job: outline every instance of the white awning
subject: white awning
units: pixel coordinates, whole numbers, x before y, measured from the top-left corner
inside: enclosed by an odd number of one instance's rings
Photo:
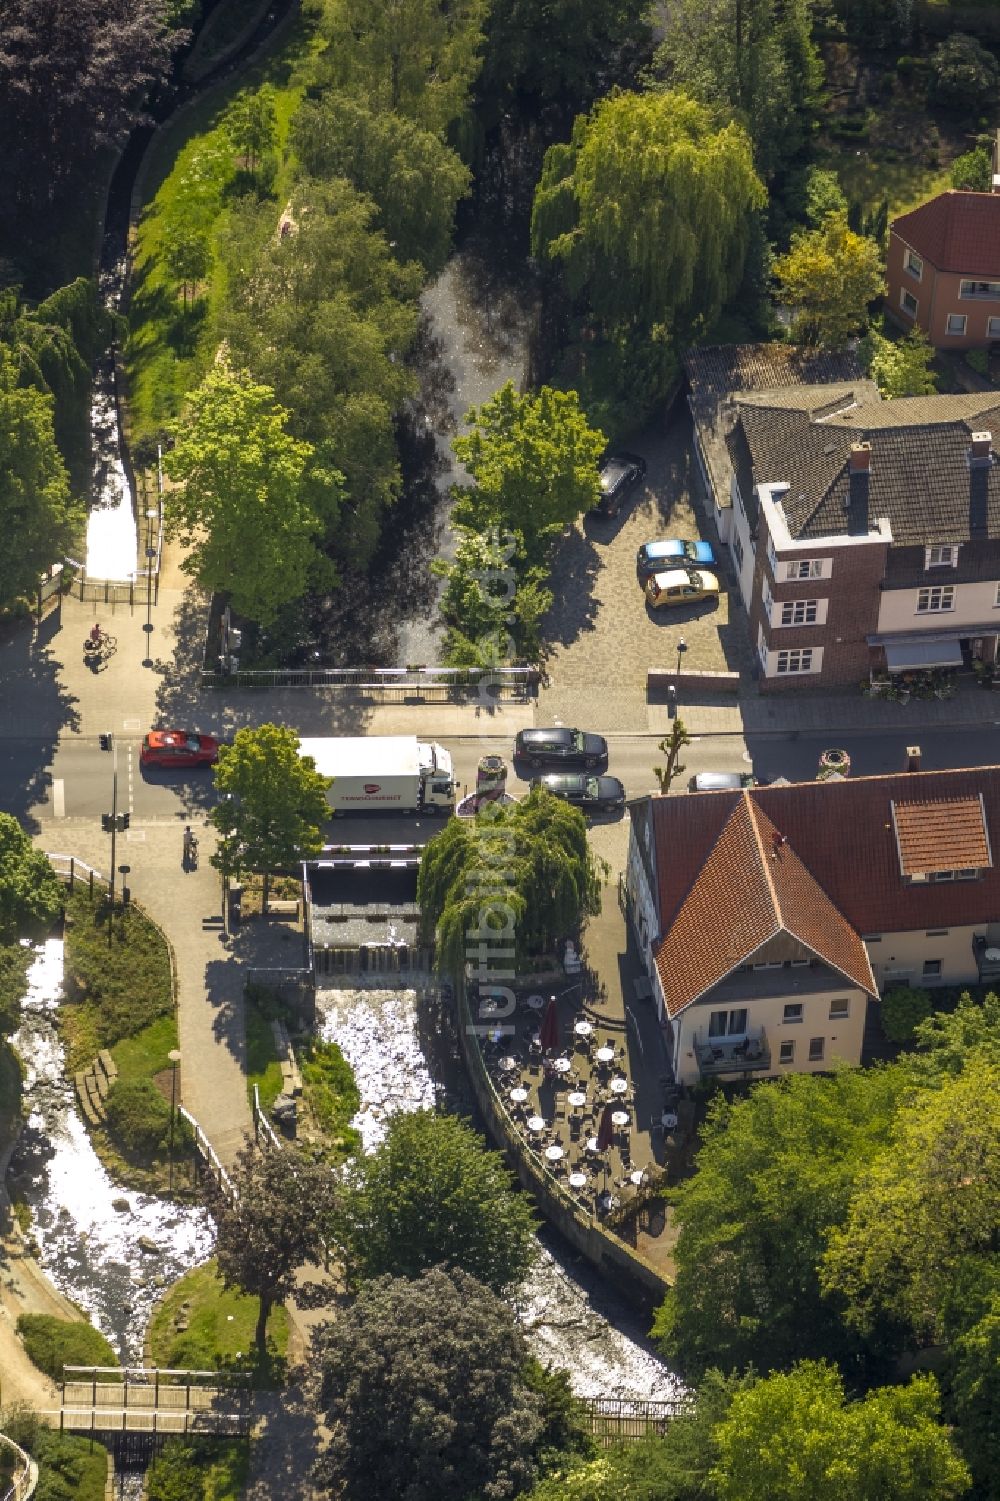
[[[930,640],[890,643],[885,644],[887,666],[889,673],[941,667],[960,667],[964,661],[958,640]]]

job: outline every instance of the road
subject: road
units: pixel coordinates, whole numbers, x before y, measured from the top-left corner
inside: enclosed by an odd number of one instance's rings
[[[686,771],[682,784],[697,770],[753,770],[762,778],[812,779],[822,750],[833,743],[846,749],[852,757],[852,774],[873,774],[902,769],[908,734],[845,735],[829,732],[821,736],[759,735],[746,742],[736,735],[698,737],[682,755]],[[198,769],[182,771],[145,770],[138,765],[140,735],[117,737],[118,809],[129,812],[134,822],[199,822],[216,801],[210,771]],[[42,824],[66,818],[95,818],[111,810],[114,755],[101,750],[96,737],[65,737],[48,765],[44,798],[30,812]],[[998,753],[996,730],[985,727],[960,733],[939,731],[919,735],[925,769],[994,763]],[[655,735],[612,735],[608,770],[622,780],[631,798],[656,789],[652,767],[661,760]],[[0,738],[0,807],[16,812],[24,789],[39,769],[42,741],[16,734]],[[340,819],[330,830],[334,842],[405,842],[438,825],[437,820],[372,819]],[[482,754],[510,755],[510,740],[486,736],[444,740],[452,753],[459,787],[469,791],[474,784],[477,763]],[[527,784],[512,774],[510,788],[517,795]],[[429,711],[427,731],[433,735],[433,711]]]

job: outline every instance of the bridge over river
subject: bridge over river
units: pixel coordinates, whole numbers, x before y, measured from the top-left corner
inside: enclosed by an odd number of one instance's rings
[[[105,1440],[116,1435],[132,1434],[156,1437],[196,1434],[200,1436],[235,1437],[250,1434],[257,1417],[263,1417],[248,1379],[236,1374],[221,1381],[219,1372],[132,1367],[68,1367],[64,1368],[58,1424],[61,1431],[83,1433]]]

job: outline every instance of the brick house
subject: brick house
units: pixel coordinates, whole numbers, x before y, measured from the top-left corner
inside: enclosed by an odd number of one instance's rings
[[[1000,974],[1000,872],[991,853],[1000,835],[1000,766],[770,786],[743,791],[642,798],[630,804],[630,841],[625,883],[626,907],[649,974],[674,1079],[689,1085],[703,1078],[744,1079],[827,1069],[835,1059],[859,1063],[869,1002],[894,985],[935,986],[993,982]]]
[[[1000,342],[1000,194],[949,190],[890,223],[887,262],[887,309],[896,322],[907,328],[918,326],[925,331],[934,346],[944,349],[986,348],[994,341]]]
[[[724,511],[737,591],[747,612],[762,692],[793,686],[847,685],[879,673],[999,661],[1000,626],[1000,397],[997,393],[881,400],[874,384],[861,378],[714,393],[710,401],[703,376],[705,359],[717,364],[716,351],[692,351],[687,358],[692,377],[696,445],[717,513]]]

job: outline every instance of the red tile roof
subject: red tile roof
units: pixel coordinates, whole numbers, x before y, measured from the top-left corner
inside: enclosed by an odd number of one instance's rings
[[[747,793],[735,795],[737,800],[657,951],[656,960],[669,1015],[675,1016],[739,965],[748,961],[772,937],[785,931],[850,980],[874,995],[876,988],[865,946],[806,869],[794,849]]]
[[[924,799],[892,803],[902,872],[907,876],[962,869],[982,869],[992,865],[991,851],[981,797]]]
[[[741,798],[745,797],[788,839],[791,850],[853,929],[862,934],[907,931],[1000,922],[1000,869],[990,865],[978,881],[908,884],[901,874],[891,805],[942,799],[983,799],[986,829],[992,846],[1000,830],[1000,766],[959,769],[754,788],[747,793],[723,792],[651,798],[648,807],[653,829],[661,932],[666,935]],[[744,875],[735,868],[712,916],[717,936],[739,904]]]
[[[894,220],[890,227],[902,240],[939,271],[983,279],[1000,279],[1000,195],[949,190]]]

